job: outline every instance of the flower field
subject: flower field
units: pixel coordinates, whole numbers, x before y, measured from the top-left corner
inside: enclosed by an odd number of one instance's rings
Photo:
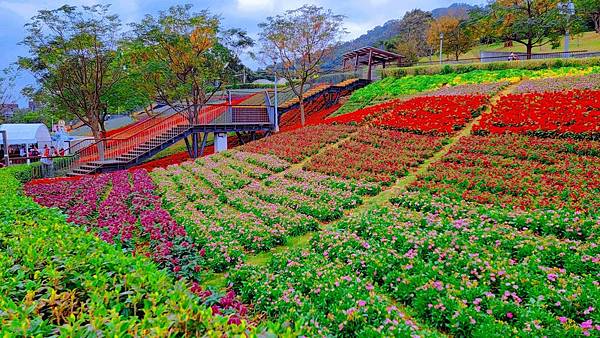
[[[369,122],[377,126],[408,132],[423,134],[448,135],[462,129],[468,122],[481,113],[488,101],[487,95],[445,95],[441,96],[425,96],[404,100],[398,99],[359,110],[355,112],[325,120],[330,123],[341,123],[362,124]]]
[[[433,164],[430,170],[414,185],[413,189],[423,189],[450,197],[483,203],[491,203],[504,206],[517,207],[523,210],[536,209],[557,209],[564,208],[591,212],[600,208],[600,177],[597,173],[600,169],[600,143],[596,141],[579,141],[560,139],[544,139],[521,136],[471,136],[463,139],[439,162]]]
[[[505,82],[517,82],[523,79],[533,79],[556,78],[594,74],[600,73],[600,66],[590,67],[564,67],[549,69],[534,70],[522,69],[507,69],[492,71],[475,70],[459,74],[454,73],[446,74],[405,76],[398,78],[388,77],[355,91],[347,102],[338,111],[335,115],[343,115],[383,101],[438,89],[445,85],[456,86],[460,85]]]
[[[522,93],[541,92],[558,92],[568,90],[596,90],[600,89],[600,74],[589,74],[591,75],[579,76],[571,76],[556,78],[545,78],[533,80],[526,80],[519,83],[517,87],[512,92],[516,94]]]
[[[481,134],[491,133],[491,134],[514,133],[541,136],[547,136],[570,135],[574,137],[597,139],[600,135],[600,91],[586,90],[569,90],[571,91],[516,94],[510,94],[502,97],[492,109],[492,113],[484,116],[478,125],[474,127],[475,132]]]
[[[361,128],[361,129],[347,140],[342,143],[336,148],[327,150],[315,156],[305,165],[305,169],[347,178],[361,179],[372,182],[380,182],[385,185],[391,184],[396,178],[404,176],[415,168],[441,148],[443,137],[424,135],[420,135],[372,127]]]
[[[254,142],[245,145],[240,148],[243,151],[274,155],[293,163],[297,163],[314,154],[325,145],[334,143],[339,139],[344,137],[353,132],[355,128],[348,126],[339,125],[335,126],[321,125],[317,125],[291,131],[280,134]]]
[[[356,111],[328,118],[333,108],[311,116],[307,127],[293,127],[221,153],[158,168],[121,171],[77,178],[29,181],[27,168],[0,169],[0,181],[7,183],[0,195],[0,332],[4,336],[123,336],[300,337],[575,337],[600,335],[600,100],[597,67],[572,67],[541,70],[514,69],[446,74],[406,76],[401,79],[385,79],[355,92],[365,105]],[[394,99],[373,105],[383,97]]]
[[[228,156],[211,156],[198,161],[156,170],[152,174],[159,187],[167,206],[180,224],[184,224],[194,243],[202,248],[201,253],[205,264],[203,268],[218,272],[239,264],[246,254],[264,251],[285,243],[287,238],[319,229],[319,221],[330,221],[341,217],[345,209],[350,209],[362,203],[362,196],[378,192],[377,187],[370,184],[313,174],[298,169],[278,176],[275,173],[289,167],[289,163],[269,155],[258,155],[236,151]]]

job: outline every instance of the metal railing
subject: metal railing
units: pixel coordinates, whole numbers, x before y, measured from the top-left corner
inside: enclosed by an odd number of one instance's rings
[[[458,64],[481,63],[528,60],[527,53],[521,52],[484,52],[480,52],[480,57],[455,60],[451,59],[442,60],[442,64]],[[530,59],[532,60],[566,58],[583,58],[600,56],[600,52],[591,52],[584,50],[580,51],[560,52],[538,53],[532,53]],[[409,66],[417,66],[438,65],[441,63],[437,60],[433,61],[418,62]]]

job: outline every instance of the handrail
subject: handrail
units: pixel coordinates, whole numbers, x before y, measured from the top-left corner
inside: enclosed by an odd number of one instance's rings
[[[181,114],[176,113],[159,119],[153,119],[153,124],[147,126],[143,125],[144,129],[132,135],[103,138],[77,151],[77,159],[73,165],[80,165],[91,162],[100,160],[100,152],[104,153],[103,159],[114,159],[129,152],[146,143],[153,138],[167,133],[178,126],[185,126],[189,125],[187,118]],[[239,114],[240,109],[233,105],[238,104],[247,99],[247,96],[231,101],[232,104],[225,103],[211,104],[204,105],[198,112],[198,121],[202,124],[217,123],[221,115],[227,115],[226,120],[230,119]],[[136,130],[140,128],[139,125],[133,128]],[[247,110],[254,108],[249,106]],[[129,129],[129,134],[133,131]]]

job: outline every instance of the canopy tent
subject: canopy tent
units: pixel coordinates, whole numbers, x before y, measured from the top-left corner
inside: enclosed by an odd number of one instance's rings
[[[52,141],[50,133],[48,129],[44,124],[39,123],[37,124],[4,124],[0,125],[0,130],[6,131],[7,141],[8,145],[34,144],[38,144],[39,148],[45,145],[50,145]]]

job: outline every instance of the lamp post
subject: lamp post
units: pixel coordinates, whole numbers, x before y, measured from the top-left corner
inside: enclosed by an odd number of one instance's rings
[[[440,32],[440,43],[439,58],[439,62],[441,66],[442,64],[442,59],[443,43],[444,33],[442,32]]]
[[[570,34],[569,29],[570,31],[570,20],[571,16],[575,14],[575,8],[574,3],[570,0],[566,1],[568,2],[562,2],[558,4],[558,8],[562,15],[566,15],[566,24],[564,42],[564,52],[566,57],[569,57],[569,52]]]
[[[273,72],[274,74],[274,119],[275,127],[274,131],[277,132],[279,131],[278,110],[278,82],[276,70],[276,64],[274,64]]]

